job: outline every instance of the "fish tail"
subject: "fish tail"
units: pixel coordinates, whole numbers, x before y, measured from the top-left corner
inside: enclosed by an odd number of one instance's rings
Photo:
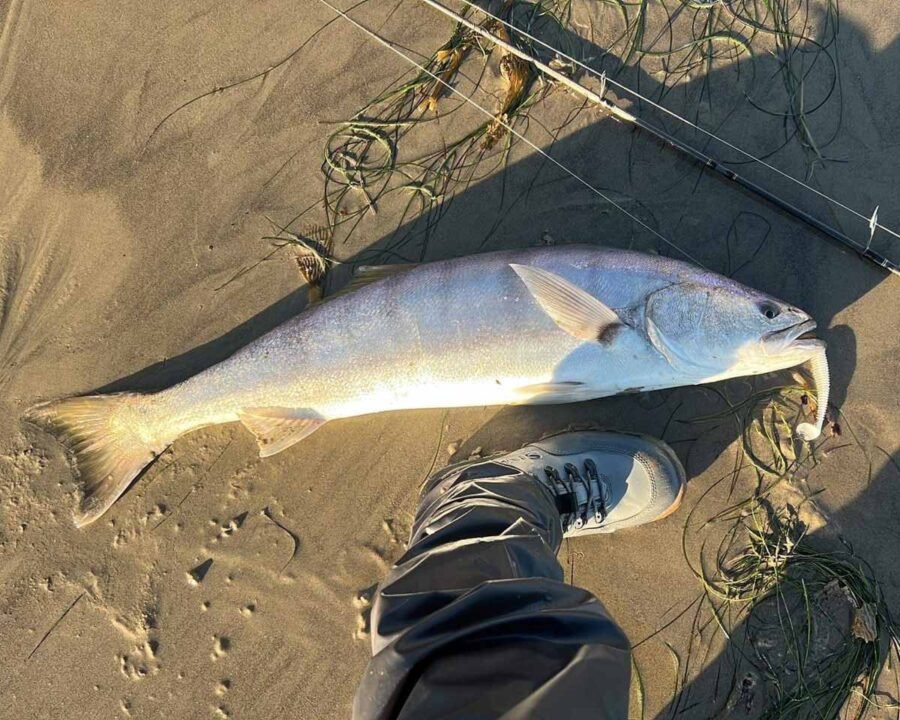
[[[82,501],[74,516],[75,525],[82,527],[96,521],[128,487],[131,483],[175,438],[156,438],[155,428],[147,421],[148,396],[135,393],[112,394],[76,397],[40,404],[30,409],[26,414],[25,419],[50,431],[70,450],[73,468],[82,485]]]

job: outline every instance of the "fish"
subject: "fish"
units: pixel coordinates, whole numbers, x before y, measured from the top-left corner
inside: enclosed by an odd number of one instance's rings
[[[281,453],[332,420],[386,411],[475,406],[577,402],[624,393],[699,384],[775,371],[810,362],[819,397],[815,423],[800,423],[795,431],[804,440],[816,439],[822,429],[830,387],[824,341],[811,336],[817,324],[805,311],[723,276],[671,258],[591,245],[564,245],[487,253],[411,266],[363,269],[359,287],[316,303],[219,363],[160,392],[89,395],[41,403],[26,412],[25,419],[52,432],[69,449],[74,473],[82,484],[82,497],[74,518],[79,528],[99,519],[142,471],[179,437],[204,427],[239,421],[255,436],[261,458]]]

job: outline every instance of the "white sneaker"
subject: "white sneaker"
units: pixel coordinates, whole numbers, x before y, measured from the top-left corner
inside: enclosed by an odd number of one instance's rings
[[[685,471],[673,450],[662,441],[651,437],[614,432],[579,431],[562,433],[525,446],[521,450],[491,458],[489,462],[512,467],[534,476],[546,485],[556,498],[565,537],[610,532],[663,519],[679,508],[684,493]]]

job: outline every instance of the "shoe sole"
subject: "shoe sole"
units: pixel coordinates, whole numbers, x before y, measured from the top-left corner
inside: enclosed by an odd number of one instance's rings
[[[679,508],[684,498],[687,481],[686,472],[683,465],[671,447],[662,440],[643,435],[638,436],[652,442],[666,454],[672,462],[678,473],[680,486],[676,497],[668,508],[654,518],[654,522],[664,519],[675,513]]]
[[[683,481],[675,499],[669,507],[660,514],[654,518],[651,522],[655,522],[667,518],[678,510],[682,502],[685,492],[685,484]]]

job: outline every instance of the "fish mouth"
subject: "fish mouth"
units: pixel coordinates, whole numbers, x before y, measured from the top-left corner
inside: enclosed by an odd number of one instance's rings
[[[787,328],[769,333],[764,338],[764,344],[770,351],[781,352],[791,349],[797,349],[810,350],[824,346],[824,341],[815,337],[812,333],[817,327],[817,323],[811,319],[807,319]]]

